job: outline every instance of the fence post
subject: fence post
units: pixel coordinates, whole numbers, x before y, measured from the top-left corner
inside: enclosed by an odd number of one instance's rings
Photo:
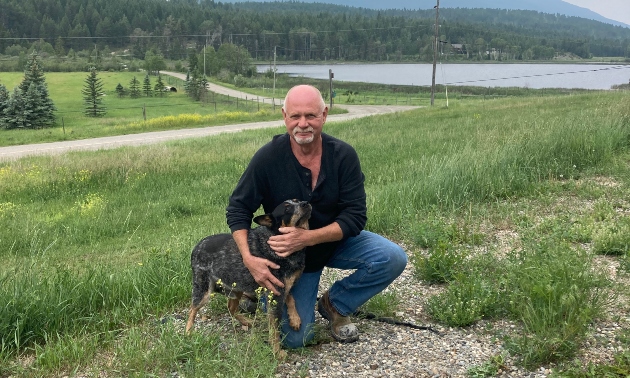
[[[143,118],[145,122],[146,120],[146,104],[143,104],[143,109],[142,107],[143,113]]]

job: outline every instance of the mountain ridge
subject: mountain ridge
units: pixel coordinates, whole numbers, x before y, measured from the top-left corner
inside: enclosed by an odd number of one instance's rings
[[[501,9],[530,10],[543,13],[558,14],[562,14],[567,16],[584,18],[619,26],[630,28],[630,25],[607,18],[591,10],[571,4],[561,0],[521,0],[507,4],[506,0],[440,0],[440,8],[480,8]],[[385,2],[381,0],[300,0],[297,2],[331,4],[352,7],[371,9],[408,9],[412,10],[423,9],[431,9],[435,7],[436,0],[389,0]],[[224,3],[253,2],[269,2],[278,0],[223,0]]]

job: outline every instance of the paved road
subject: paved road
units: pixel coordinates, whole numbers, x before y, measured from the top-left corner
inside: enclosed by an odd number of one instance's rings
[[[200,128],[173,130],[87,139],[16,146],[0,147],[0,161],[12,160],[31,155],[50,155],[63,153],[76,150],[92,150],[109,149],[131,145],[144,145],[179,139],[201,137],[231,132],[239,132],[245,130],[284,126],[280,119],[276,121],[257,122]],[[411,106],[379,106],[343,105],[342,107],[348,110],[347,114],[329,115],[327,122],[343,121],[378,114],[383,114],[410,110],[418,107]],[[218,93],[243,98],[252,95],[211,84],[210,89]],[[267,98],[257,98],[270,104],[271,99]],[[168,73],[174,76],[182,74]]]

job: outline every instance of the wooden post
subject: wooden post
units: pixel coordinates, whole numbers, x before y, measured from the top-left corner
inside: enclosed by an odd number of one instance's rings
[[[439,0],[437,0],[437,5],[435,6],[436,12],[435,26],[434,47],[433,71],[432,75],[431,98],[431,106],[434,106],[435,90],[436,71],[437,57],[438,44],[439,36]]]

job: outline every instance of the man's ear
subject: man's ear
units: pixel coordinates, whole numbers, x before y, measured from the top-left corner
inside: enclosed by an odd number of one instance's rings
[[[270,214],[263,214],[265,215],[261,215],[254,218],[253,221],[257,224],[271,228],[272,228],[273,224],[273,219]]]

